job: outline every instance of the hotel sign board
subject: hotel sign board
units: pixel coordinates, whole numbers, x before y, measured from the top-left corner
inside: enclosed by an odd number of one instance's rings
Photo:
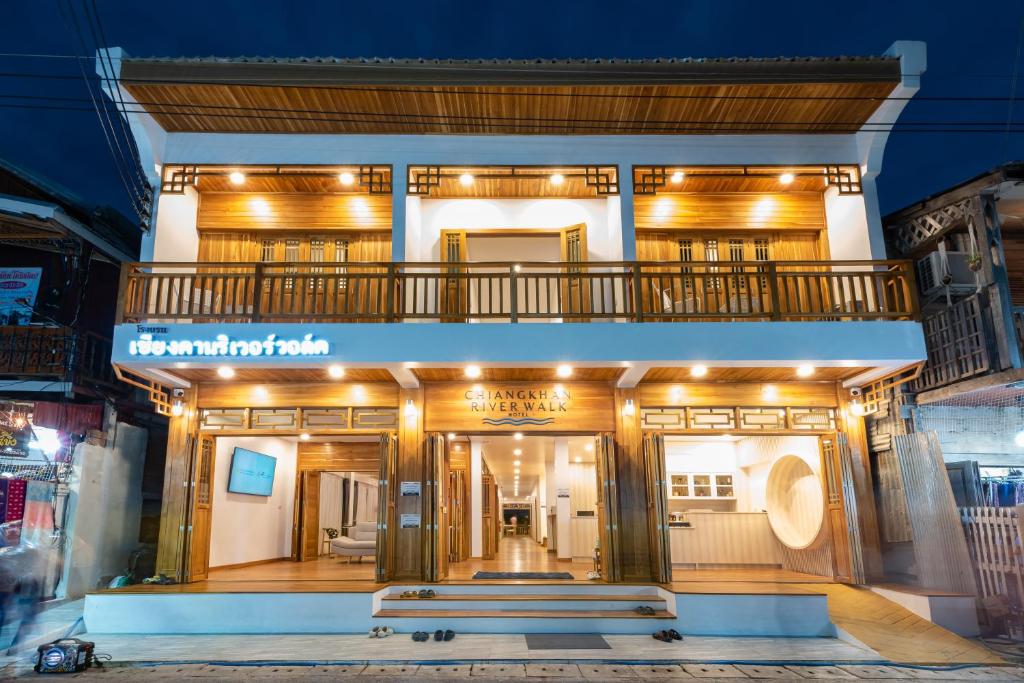
[[[612,387],[604,383],[510,382],[482,382],[478,383],[438,383],[425,385],[425,406],[424,427],[425,431],[450,431],[479,432],[498,431],[597,432],[614,430],[614,399]]]

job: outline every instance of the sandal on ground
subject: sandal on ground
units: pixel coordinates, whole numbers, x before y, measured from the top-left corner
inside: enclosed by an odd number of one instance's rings
[[[380,637],[379,632],[381,627],[377,626],[373,626],[368,632],[368,638],[376,638]]]
[[[417,631],[412,634],[412,640],[418,642],[424,642],[429,639],[429,634],[421,631]]]
[[[672,640],[680,641],[684,640],[682,636],[679,632],[674,629],[671,629],[666,632],[670,636]]]
[[[649,606],[637,606],[634,611],[641,615],[647,616],[651,616],[655,614],[655,610]]]
[[[435,631],[433,636],[434,640],[439,642],[443,640],[444,638],[444,632],[439,629]]]
[[[444,632],[443,636],[443,640],[447,642],[447,641],[451,641],[455,637],[455,633],[453,631],[449,629]]]
[[[668,643],[672,641],[672,639],[666,631],[659,631],[651,635],[653,638],[658,640],[664,642]]]
[[[381,627],[378,633],[378,637],[383,638],[388,637],[395,634],[395,630],[391,627]]]
[[[408,590],[410,591],[405,591],[401,593],[400,598],[414,598],[418,596],[417,591],[413,590]]]
[[[427,589],[418,591],[417,597],[423,599],[434,598],[436,594],[433,590]]]

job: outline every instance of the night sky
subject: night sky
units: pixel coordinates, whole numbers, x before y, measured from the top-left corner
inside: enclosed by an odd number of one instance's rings
[[[737,1],[591,2],[544,1],[466,2],[384,0],[376,2],[219,1],[129,2],[96,0],[108,42],[135,56],[293,56],[475,58],[813,56],[881,54],[894,40],[922,40],[928,43],[928,69],[919,95],[935,97],[993,96],[1007,99],[1013,89],[1014,62],[1024,73],[1024,59],[1018,57],[1024,2],[899,2],[741,2]],[[0,156],[64,184],[93,203],[110,203],[128,213],[129,207],[94,112],[10,108],[15,104],[62,104],[57,101],[25,100],[22,96],[87,97],[82,80],[27,78],[15,74],[79,75],[75,60],[0,56]],[[889,212],[1008,160],[1024,159],[1024,131],[1015,133],[895,133],[889,141],[880,182],[882,211]],[[69,55],[76,49],[55,0],[9,1],[0,5],[0,52]],[[1007,122],[1011,102],[910,102],[900,122]],[[1024,102],[1017,102],[1012,119],[1024,123]],[[1024,95],[1024,84],[1018,83],[1015,96]]]

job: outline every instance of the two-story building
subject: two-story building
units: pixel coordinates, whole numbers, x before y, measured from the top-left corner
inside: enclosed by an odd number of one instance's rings
[[[863,412],[880,393],[915,376],[926,356],[910,262],[887,259],[875,188],[889,127],[917,89],[924,69],[924,45],[898,42],[884,56],[798,59],[498,60],[132,58],[113,48],[108,93],[121,101],[158,195],[154,228],[144,236],[143,260],[123,269],[112,363],[121,376],[146,388],[171,421],[157,569],[184,586],[91,596],[86,618],[113,629],[160,630],[160,597],[187,601],[195,630],[220,629],[340,630],[326,605],[347,611],[348,628],[446,618],[463,630],[572,630],[582,616],[612,633],[648,629],[632,608],[643,602],[687,632],[819,634],[829,629],[822,595],[786,589],[786,581],[866,583],[883,575]],[[437,581],[439,600],[422,614],[401,592]]]

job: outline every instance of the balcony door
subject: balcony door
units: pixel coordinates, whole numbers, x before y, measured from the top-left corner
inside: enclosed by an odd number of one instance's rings
[[[437,285],[441,320],[445,322],[465,322],[469,312],[468,269],[460,265],[468,260],[467,230],[443,230],[440,236],[441,260],[445,265]]]
[[[565,268],[560,287],[561,313],[569,319],[584,320],[575,316],[590,312],[592,295],[587,267],[570,265]],[[581,223],[565,227],[559,230],[560,239],[561,261],[568,264],[583,264],[588,260],[587,233],[585,224]]]

